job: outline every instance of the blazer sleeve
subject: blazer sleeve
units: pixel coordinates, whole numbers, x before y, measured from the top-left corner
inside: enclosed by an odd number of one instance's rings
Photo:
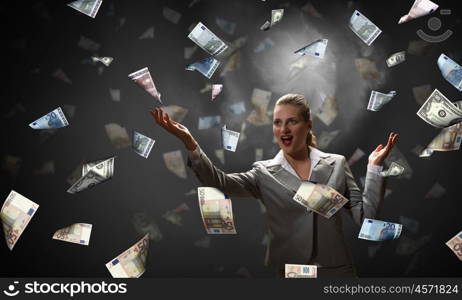
[[[258,164],[256,163],[252,164],[252,169],[246,172],[238,173],[231,173],[227,174],[214,165],[198,145],[197,149],[189,153],[188,161],[188,165],[194,172],[201,183],[205,186],[210,187],[214,187],[220,190],[224,193],[232,197],[248,197],[261,198],[260,195],[261,195],[257,180]]]
[[[345,205],[346,211],[353,219],[355,223],[361,226],[364,218],[369,218],[374,219],[378,213],[379,206],[383,199],[384,195],[386,180],[380,174],[369,169],[366,174],[364,191],[362,193],[355,181],[353,175],[345,157],[343,157],[342,162],[344,166],[346,185],[346,191],[345,196],[350,200]]]

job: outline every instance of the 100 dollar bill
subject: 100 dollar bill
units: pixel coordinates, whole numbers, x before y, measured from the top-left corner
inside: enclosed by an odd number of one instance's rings
[[[462,122],[462,110],[455,104],[450,101],[437,89],[435,89],[422,106],[416,114],[426,122],[431,125],[438,128],[442,128],[446,127]]]

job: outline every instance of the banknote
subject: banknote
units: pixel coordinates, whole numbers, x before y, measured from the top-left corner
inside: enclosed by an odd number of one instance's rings
[[[89,163],[83,164],[82,169],[82,174],[80,178],[66,191],[69,193],[74,194],[82,191],[108,180],[113,177],[114,171],[114,165],[115,157],[110,157],[110,158]]]
[[[262,52],[271,48],[275,45],[275,42],[271,39],[268,37],[267,37],[254,48],[254,53],[258,53]]]
[[[300,49],[297,50],[293,53],[303,56],[307,54],[310,55],[317,57],[322,58],[324,57],[328,42],[328,39],[319,39],[305,46]]]
[[[225,156],[224,149],[216,149],[215,151],[215,155],[220,161],[224,166],[225,163]]]
[[[141,69],[130,74],[127,76],[131,79],[147,92],[153,96],[155,98],[162,104],[161,98],[161,94],[158,91],[155,85],[148,68],[146,67],[142,69]]]
[[[39,169],[34,170],[34,174],[39,175],[47,175],[54,174],[55,172],[55,165],[54,160],[53,160],[45,162]]]
[[[263,160],[263,149],[261,148],[256,148],[255,151],[255,161],[259,161]]]
[[[237,52],[246,44],[247,40],[247,36],[242,36],[238,38],[237,38],[232,42],[229,44],[228,48],[217,56],[217,58],[224,59],[228,58],[229,57]]]
[[[190,33],[187,37],[190,39],[209,54],[213,56],[221,53],[229,47],[219,38],[203,24],[199,22]]]
[[[221,84],[214,84],[212,85],[212,89],[211,100],[213,101],[221,92],[223,88],[223,85]]]
[[[404,173],[404,167],[395,162],[392,162],[388,168],[387,170],[379,172],[382,177],[384,177],[398,176]]]
[[[204,226],[208,234],[237,234],[235,227],[233,216],[231,199],[226,196],[218,189],[211,187],[198,187],[198,197],[200,210]]]
[[[328,145],[337,137],[340,132],[340,130],[334,130],[334,131],[327,132],[329,131],[323,131],[317,138],[317,148],[323,150],[323,149],[327,149]]]
[[[384,105],[391,101],[393,97],[397,94],[396,91],[391,91],[386,94],[384,93],[378,92],[373,90],[370,95],[369,101],[368,103],[367,110],[375,111],[379,111]]]
[[[349,200],[339,193],[334,189],[326,185],[313,183],[308,181],[303,181],[296,193],[293,199],[300,204],[316,212],[326,218],[329,218],[333,215],[349,201]]]
[[[239,115],[245,113],[246,111],[245,103],[243,101],[239,101],[241,102],[234,103],[228,106],[228,110],[233,114],[235,115]]]
[[[401,24],[412,20],[429,14],[437,10],[438,6],[438,5],[428,0],[415,0],[415,1],[410,10],[409,13],[401,17],[398,23],[399,24]]]
[[[195,45],[191,47],[185,47],[184,50],[184,59],[189,60],[191,58],[198,48],[197,45]]]
[[[155,28],[156,27],[152,26],[148,28],[137,38],[140,40],[149,39],[153,39],[154,37],[155,32]]]
[[[155,142],[155,140],[148,137],[134,130],[133,135],[133,148],[136,153],[145,158],[147,158],[149,155]]]
[[[432,155],[434,151],[450,151],[459,150],[462,140],[462,122],[458,122],[460,123],[442,129],[441,131],[420,154],[419,157],[428,157]]]
[[[266,20],[265,23],[264,23],[260,26],[260,30],[265,31],[270,30],[268,29],[272,26],[271,25],[270,21]]]
[[[446,195],[446,190],[440,183],[436,182],[437,183],[434,183],[430,189],[426,194],[424,197],[424,199],[436,199],[441,198],[445,193]]]
[[[11,179],[15,180],[17,177],[21,168],[22,162],[22,158],[7,154],[2,157],[1,169],[5,171],[10,175]]]
[[[285,264],[285,278],[317,278],[317,265],[309,265],[289,264]]]
[[[447,246],[456,254],[460,261],[461,259],[462,261],[462,231],[455,236],[447,242],[446,243]]]
[[[369,46],[373,43],[376,38],[380,35],[382,31],[373,23],[369,19],[359,12],[356,9],[350,19],[349,24],[350,29],[365,43]]]
[[[112,100],[118,102],[120,102],[121,98],[121,96],[120,89],[115,89],[109,88],[109,92]]]
[[[99,62],[103,63],[108,68],[114,59],[113,57],[99,57],[93,56],[91,57],[93,62]]]
[[[52,76],[68,84],[72,85],[72,81],[67,75],[61,68],[60,68],[53,71]]]
[[[190,71],[194,71],[196,70],[198,71],[206,77],[210,79],[220,64],[221,63],[217,60],[211,57],[207,58],[206,58],[187,66],[185,69]]]
[[[240,64],[240,51],[238,51],[229,57],[226,63],[223,68],[222,72],[220,73],[220,77],[224,77],[228,72],[232,72],[239,68]]]
[[[462,92],[462,69],[460,65],[444,54],[441,54],[437,62],[438,66],[443,77],[457,89]]]
[[[381,78],[381,74],[378,70],[375,62],[365,58],[359,58],[355,59],[355,65],[357,70],[362,78],[366,80],[377,80]]]
[[[404,168],[403,172],[399,175],[396,176],[399,178],[404,178],[409,179],[412,177],[413,173],[411,166],[404,155],[401,152],[397,146],[394,146],[392,150],[388,155],[384,162],[384,167],[389,169],[394,161],[397,165],[398,164]]]
[[[408,54],[422,56],[428,56],[433,55],[434,51],[436,51],[435,43],[431,43],[420,39],[418,40],[411,40],[408,45],[407,52]]]
[[[2,222],[6,241],[8,247],[11,251],[15,245],[27,226],[39,207],[39,205],[13,190],[12,190],[7,197],[0,211],[0,218]]]
[[[168,106],[165,106],[161,107],[162,110],[168,114],[170,119],[175,121],[179,123],[181,123],[188,112],[188,109],[177,105],[172,105]]]
[[[272,27],[276,24],[282,20],[284,13],[284,9],[276,9],[271,11],[271,20],[270,27]]]
[[[150,240],[159,241],[163,238],[163,236],[159,228],[152,218],[151,218],[144,212],[137,212],[133,214],[132,221],[133,225],[135,229],[139,234],[144,236],[144,235],[148,234]]]
[[[80,12],[93,18],[95,18],[96,15],[102,3],[102,0],[76,0],[66,5],[73,8]]]
[[[190,210],[187,204],[186,203],[182,203],[181,205],[174,209],[166,212],[162,215],[162,217],[171,223],[180,226],[182,226],[182,217],[180,213]]]
[[[347,162],[350,167],[352,166],[358,161],[365,155],[365,153],[362,149],[358,148],[357,148],[350,158],[348,160],[348,162]]]
[[[113,146],[118,149],[130,146],[131,144],[130,138],[127,130],[123,127],[118,124],[114,123],[107,123],[109,124],[105,124],[105,131]]]
[[[402,229],[402,225],[396,223],[388,222],[366,218],[365,217],[358,237],[359,238],[374,241],[382,241],[396,239],[400,236]]]
[[[182,15],[178,12],[168,7],[163,7],[163,9],[162,13],[165,19],[166,19],[174,24],[178,24]]]
[[[271,91],[261,90],[263,89],[254,88],[252,94],[251,103],[254,109],[247,118],[247,121],[251,123],[256,126],[268,125],[272,123],[268,115],[268,106],[271,99],[271,95],[272,95]]]
[[[323,19],[323,17],[319,12],[313,5],[309,0],[308,2],[301,7],[301,11],[310,15],[311,16],[321,19]]]
[[[386,59],[386,63],[388,67],[392,67],[401,63],[405,61],[406,59],[406,53],[405,51],[401,51],[391,55],[390,57]]]
[[[413,94],[416,101],[419,105],[423,105],[432,92],[432,89],[430,84],[426,84],[424,85],[413,87]]]
[[[337,116],[338,114],[338,107],[337,103],[336,98],[335,96],[322,96],[323,100],[324,99],[322,104],[319,110],[316,114],[316,115],[326,126],[330,126]]]
[[[109,271],[113,278],[139,278],[145,271],[145,266],[148,252],[149,248],[149,234],[146,234],[143,238],[134,245],[111,261],[106,264],[106,267]]]
[[[94,52],[98,51],[101,46],[100,44],[84,36],[80,36],[80,38],[77,44],[77,46],[85,50],[89,51]]]
[[[194,242],[194,246],[204,248],[210,248],[211,240],[211,239],[209,236],[205,236],[205,237],[201,239]]]
[[[76,223],[67,227],[60,229],[54,233],[53,238],[59,240],[89,246],[90,237],[92,229],[92,224],[80,223]]]
[[[437,89],[435,89],[418,111],[416,114],[426,122],[431,125],[438,128],[442,128],[450,126],[457,123],[462,122],[462,110],[456,105],[450,101]]]
[[[186,170],[184,160],[182,154],[180,150],[176,150],[176,151],[167,152],[163,154],[163,158],[166,166],[168,170],[169,170],[179,177],[185,179],[187,178]]]
[[[221,122],[221,116],[219,115],[215,115],[217,116],[211,116],[199,117],[198,125],[198,129],[201,130],[208,129],[216,126],[220,124]]]
[[[235,23],[219,17],[215,17],[217,18],[215,20],[218,27],[225,32],[230,35],[233,35],[235,31],[236,27],[236,23]]]
[[[221,130],[221,137],[223,149],[233,152],[235,152],[238,144],[240,133],[235,131],[230,130],[226,128],[226,125],[224,125]]]
[[[31,128],[36,129],[44,129],[61,128],[69,125],[69,124],[60,106],[52,111],[31,123],[29,125]]]

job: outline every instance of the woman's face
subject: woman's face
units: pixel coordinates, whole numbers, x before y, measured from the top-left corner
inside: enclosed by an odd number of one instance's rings
[[[273,114],[273,133],[276,138],[281,149],[289,155],[298,153],[307,148],[306,140],[311,128],[311,120],[306,122],[299,112],[299,108],[296,106],[288,104],[283,104],[281,105],[276,105]]]

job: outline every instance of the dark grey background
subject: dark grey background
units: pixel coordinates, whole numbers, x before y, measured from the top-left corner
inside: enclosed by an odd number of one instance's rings
[[[2,27],[5,51],[1,93],[2,117],[2,162],[6,154],[20,157],[22,161],[17,177],[3,168],[1,175],[1,193],[4,200],[12,188],[41,206],[12,251],[2,245],[0,276],[110,277],[104,265],[142,238],[133,225],[133,214],[144,211],[159,226],[164,239],[151,243],[144,277],[244,277],[243,267],[251,277],[275,277],[274,273],[263,266],[265,248],[262,243],[266,222],[257,201],[252,199],[233,199],[233,209],[238,236],[212,236],[210,248],[194,247],[194,242],[205,237],[196,197],[183,195],[200,184],[189,169],[186,181],[166,169],[161,153],[181,149],[187,155],[181,144],[154,124],[148,110],[156,106],[156,101],[127,78],[127,74],[147,66],[166,105],[180,105],[189,109],[184,122],[217,166],[228,172],[246,171],[254,160],[255,147],[264,147],[264,160],[273,157],[279,149],[272,141],[271,126],[257,127],[247,123],[247,139],[239,145],[235,153],[225,152],[225,166],[213,154],[219,147],[219,127],[197,131],[198,116],[221,114],[223,124],[237,131],[251,109],[251,94],[254,87],[272,91],[271,108],[277,98],[289,91],[302,93],[312,100],[315,110],[317,93],[321,89],[336,96],[340,114],[328,128],[314,116],[314,132],[342,130],[326,151],[349,156],[359,147],[369,154],[379,143],[384,143],[391,130],[400,133],[398,147],[414,170],[411,179],[389,179],[388,186],[394,192],[384,200],[378,219],[395,222],[403,215],[421,222],[418,233],[412,234],[404,228],[403,235],[416,240],[431,233],[431,240],[409,255],[401,256],[395,252],[399,241],[386,241],[373,257],[368,257],[368,247],[377,243],[356,239],[359,229],[346,220],[345,230],[360,277],[422,276],[443,277],[462,276],[462,264],[444,243],[462,229],[459,183],[462,166],[460,152],[435,153],[429,161],[419,158],[411,151],[417,144],[426,145],[439,131],[422,121],[416,114],[419,107],[412,94],[412,87],[424,84],[437,88],[453,101],[460,100],[460,92],[443,79],[435,62],[442,52],[462,63],[459,13],[453,1],[437,1],[441,8],[452,8],[452,16],[441,16],[444,25],[437,35],[449,28],[456,33],[448,40],[435,45],[424,55],[408,55],[405,63],[392,68],[386,68],[385,59],[393,53],[407,49],[409,41],[418,39],[415,32],[419,29],[432,33],[427,27],[428,16],[400,25],[396,22],[407,12],[414,1],[311,1],[324,18],[319,19],[299,11],[306,1],[201,1],[188,9],[189,1],[116,1],[104,0],[95,20],[66,6],[64,1],[12,2],[0,5],[0,15],[7,25]],[[241,50],[240,68],[224,77],[219,76],[225,61],[210,80],[195,72],[184,71],[185,66],[208,55],[199,48],[189,61],[183,58],[184,48],[195,45],[187,38],[189,25],[202,21],[217,35],[228,42],[247,35],[247,43]],[[65,193],[69,186],[66,179],[80,162],[100,159],[117,154],[114,177],[109,181],[76,195]],[[104,124],[114,122],[152,137],[156,143],[148,159],[141,158],[129,148],[115,149],[105,133]],[[294,80],[287,80],[288,64],[296,59],[293,51],[318,38],[329,38],[326,58]],[[76,112],[69,125],[44,142],[27,124],[63,104],[75,105]],[[384,31],[373,44],[371,53],[346,25],[355,8],[359,10]],[[58,229],[77,222],[94,224],[89,247],[52,240],[51,236]],[[115,61],[98,76],[99,65],[81,64],[94,53],[76,47],[81,34],[102,45],[97,54],[115,57]],[[383,79],[374,82],[361,79],[354,65],[354,59],[366,55],[377,63]],[[378,113],[365,110],[371,89],[386,92],[396,90],[399,94]],[[169,223],[161,215],[185,202],[191,210],[182,213],[182,227]],[[258,28],[269,18],[271,9],[285,7],[284,20],[265,33]],[[210,93],[199,93],[206,83],[224,83],[224,91],[214,102],[210,102]],[[236,32],[231,37],[214,23],[217,16],[237,23]],[[176,26],[161,16],[165,5],[183,14]],[[246,101],[247,114],[235,116],[226,111],[228,104]],[[424,198],[436,181],[446,189],[446,194],[436,199]],[[56,169],[52,175],[36,175],[34,171],[50,160],[54,160]],[[275,42],[275,47],[258,54],[252,50],[268,36]],[[365,157],[352,167],[357,181],[365,174],[367,161]],[[73,82],[71,86],[50,75],[60,67]],[[150,26],[155,26],[155,39],[139,40],[139,36]],[[109,88],[121,89],[121,102],[115,102],[110,99]],[[118,26],[121,18],[127,19],[123,26]],[[26,111],[15,108],[20,102]]]

